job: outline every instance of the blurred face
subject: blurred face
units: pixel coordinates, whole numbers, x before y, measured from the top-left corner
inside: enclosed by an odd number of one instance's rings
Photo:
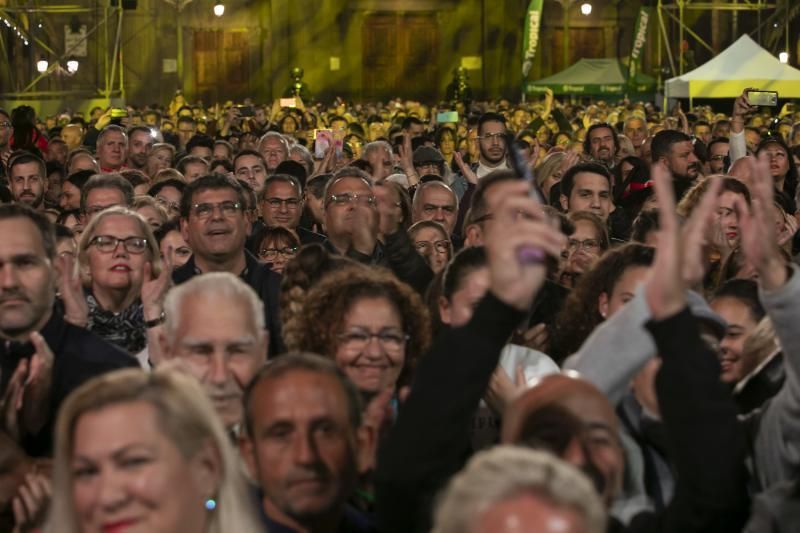
[[[709,125],[701,124],[694,127],[694,133],[697,138],[707,145],[711,140],[711,129]]]
[[[443,323],[455,327],[465,326],[471,319],[475,308],[490,288],[489,267],[481,267],[466,274],[461,281],[449,300],[440,296],[439,305],[440,317]]]
[[[136,212],[143,216],[152,229],[155,230],[161,227],[166,221],[163,217],[162,213],[155,208],[148,205],[146,205],[136,209]]]
[[[66,144],[62,142],[51,142],[48,147],[47,156],[47,161],[54,161],[64,165],[66,162],[68,151]]]
[[[568,257],[566,271],[575,274],[581,274],[587,272],[599,258],[602,251],[600,245],[600,237],[594,225],[585,220],[579,220],[575,222],[575,231],[570,237],[568,241]]]
[[[207,513],[198,511],[215,492],[216,488],[199,459],[187,459],[165,434],[159,423],[155,409],[147,402],[128,402],[115,404],[85,413],[77,421],[72,442],[73,450],[69,466],[72,470],[72,500],[81,533],[129,532],[134,533],[168,533],[176,531],[199,533],[205,530]]]
[[[158,171],[171,167],[172,157],[168,149],[160,148],[159,149],[150,151],[147,157],[146,172],[152,179]]]
[[[213,152],[213,159],[222,159],[231,160],[231,155],[230,151],[226,145],[220,144],[215,144]]]
[[[143,280],[143,271],[145,263],[150,260],[148,252],[138,253],[129,251],[122,242],[118,242],[115,248],[111,251],[101,251],[97,245],[90,245],[87,250],[88,258],[88,265],[92,280],[93,290],[120,291],[139,290]],[[108,215],[103,218],[96,227],[94,238],[101,236],[119,239],[127,239],[132,237],[145,238],[137,223],[132,217],[121,215]]]
[[[432,270],[435,274],[443,270],[450,259],[450,242],[448,237],[443,231],[429,227],[423,227],[417,231],[413,238],[413,242],[416,249],[428,262]]]
[[[399,194],[394,187],[389,185],[385,186],[378,186],[374,187],[373,192],[375,196],[380,219],[379,222],[379,230],[380,234],[385,235],[395,231],[395,220],[402,221],[403,215]]]
[[[279,226],[293,230],[298,226],[303,209],[303,205],[300,192],[296,187],[291,184],[286,182],[273,180],[268,184],[265,193],[264,199],[261,203],[261,210],[264,221],[268,226]]]
[[[94,188],[89,191],[86,197],[85,215],[86,219],[86,223],[97,214],[105,209],[114,206],[121,206],[126,205],[126,200],[123,192],[116,188]]]
[[[388,151],[381,149],[373,149],[364,155],[370,164],[373,170],[373,179],[377,181],[378,180],[384,179],[392,173],[393,165],[393,157]],[[382,167],[382,172],[379,173],[375,170]]]
[[[263,507],[270,517],[286,525],[311,523],[339,512],[355,486],[357,474],[357,455],[360,441],[348,415],[348,400],[344,390],[334,377],[316,372],[297,369],[271,379],[260,382],[254,389],[250,404],[252,419],[247,438],[242,441],[242,454],[264,494]]]
[[[530,493],[526,493],[503,500],[492,505],[480,515],[476,528],[471,530],[474,533],[518,533],[522,531],[534,531],[540,533],[583,533],[587,530],[585,522],[579,513],[570,508],[555,505],[549,500]]]
[[[368,130],[368,138],[370,142],[375,140],[381,137],[385,137],[386,131],[384,124],[380,122],[374,122],[369,125]]]
[[[277,137],[268,137],[261,142],[259,146],[259,151],[264,158],[267,164],[267,171],[273,171],[282,162],[286,160],[288,156],[286,145]]]
[[[454,153],[455,149],[455,139],[451,133],[443,133],[440,140],[439,150],[440,150],[442,154],[446,156]]]
[[[185,166],[185,172],[184,176],[187,182],[191,183],[200,177],[208,173],[208,165],[204,163],[190,163]]]
[[[788,153],[778,144],[769,144],[761,150],[769,162],[770,172],[773,178],[780,179],[784,178],[789,169]]]
[[[143,169],[146,165],[147,161],[147,156],[154,143],[154,137],[148,132],[136,130],[130,137],[128,158],[129,162],[129,166],[139,169]]]
[[[7,339],[27,338],[29,332],[40,328],[49,318],[55,292],[56,271],[47,259],[41,234],[33,222],[26,218],[19,217],[0,220],[0,233],[3,237],[0,241],[0,335]]]
[[[180,212],[180,208],[179,206],[181,197],[181,193],[177,188],[170,186],[165,186],[155,195],[155,200],[166,210],[170,218],[179,216]]]
[[[260,190],[267,176],[267,172],[261,159],[253,155],[245,155],[237,158],[235,162],[234,174],[236,178],[246,181],[256,191]]]
[[[643,266],[631,266],[627,267],[614,286],[610,295],[605,293],[601,294],[599,301],[599,310],[601,315],[606,319],[611,317],[629,301],[635,296],[635,291],[646,279],[650,268]]]
[[[645,121],[637,118],[627,120],[624,130],[624,133],[631,141],[634,147],[640,147],[644,142],[647,137],[647,129]]]
[[[602,175],[589,172],[580,172],[575,175],[572,189],[568,202],[565,195],[561,195],[562,205],[568,212],[587,211],[595,214],[605,221],[608,217],[611,210],[611,197],[609,181]]]
[[[606,162],[612,161],[616,152],[612,130],[608,128],[596,128],[589,133],[590,149],[591,155],[594,159]]]
[[[80,208],[80,190],[72,184],[66,181],[64,181],[58,194],[58,199],[59,207],[63,210],[71,210]]]
[[[190,121],[179,121],[178,124],[178,130],[177,132],[180,144],[182,147],[186,145],[191,138],[196,132],[196,126],[194,122]]]
[[[744,197],[736,193],[730,191],[726,191],[720,196],[717,211],[717,221],[730,247],[734,247],[739,243],[738,216],[735,207],[736,198],[740,198],[744,201]]]
[[[162,337],[161,341],[164,353],[172,357],[179,357],[186,365],[187,370],[201,383],[226,427],[232,427],[242,422],[242,402],[243,390],[267,358],[267,335],[265,331],[258,331],[250,314],[250,307],[235,297],[217,294],[212,297],[208,295],[191,295],[181,302],[179,319],[171,338]]]
[[[362,298],[354,302],[346,313],[340,332],[340,340],[335,353],[335,362],[353,382],[360,391],[371,396],[395,385],[405,362],[405,333],[399,311],[392,302],[385,298]]]
[[[709,154],[709,163],[711,172],[717,174],[724,172],[725,160],[729,153],[729,143],[717,142],[710,147]]]
[[[270,264],[270,269],[275,272],[282,273],[286,265],[294,256],[297,252],[298,248],[292,243],[284,239],[266,238],[261,242],[258,252],[259,258],[264,262]]]
[[[671,146],[669,155],[666,159],[666,163],[671,172],[677,177],[686,178],[694,180],[698,177],[700,170],[700,164],[698,159],[694,153],[694,149],[690,140],[676,143]]]
[[[455,195],[451,191],[444,187],[436,185],[428,185],[420,193],[420,197],[414,205],[414,222],[425,220],[431,220],[440,223],[450,235],[453,231],[456,223],[458,211]]]
[[[67,175],[69,175],[80,170],[92,170],[96,172],[100,170],[94,158],[88,154],[79,154],[73,157],[67,170]]]
[[[506,144],[504,136],[506,129],[503,123],[496,121],[488,121],[482,125],[478,140],[481,161],[491,166],[499,165],[504,159],[506,154]]]
[[[553,172],[548,175],[542,183],[541,187],[545,198],[549,198],[550,193],[553,186],[561,181],[562,176],[563,174],[560,166],[555,168]]]
[[[96,147],[96,152],[97,160],[102,169],[119,169],[126,161],[127,157],[128,143],[125,135],[118,131],[109,131],[104,135]]]
[[[725,335],[720,343],[721,380],[726,383],[736,384],[756,366],[744,356],[744,346],[746,341],[756,328],[757,323],[748,306],[736,298],[722,297],[712,301],[711,308],[724,319],[728,326]]]
[[[189,154],[203,158],[206,162],[210,162],[213,154],[213,150],[206,146],[194,146]]]
[[[329,235],[334,238],[351,235],[353,231],[353,221],[356,204],[367,206],[377,209],[374,195],[372,189],[360,178],[345,177],[338,180],[328,190],[328,196],[336,195],[337,196],[350,195],[351,199],[358,196],[356,200],[344,203],[336,202],[326,199],[327,204],[325,208],[325,225]],[[372,203],[368,203],[371,197]]]
[[[48,188],[48,181],[46,176],[42,175],[41,169],[38,163],[33,162],[16,165],[11,169],[10,182],[11,191],[15,201],[26,204],[36,209],[42,206],[45,194]]]
[[[191,256],[192,252],[188,245],[183,238],[180,232],[176,231],[171,231],[164,236],[159,244],[160,252],[163,258],[172,264],[175,269],[185,264]]]
[[[222,205],[229,205],[238,203],[239,199],[236,191],[227,188],[205,190],[194,194],[188,219],[181,219],[182,235],[192,250],[197,256],[214,260],[223,260],[232,258],[238,254],[243,253],[245,240],[249,230],[249,225],[240,206],[233,214],[228,215],[223,212]],[[200,215],[196,206],[203,208],[212,207],[209,215]]]
[[[13,132],[10,117],[4,114],[0,114],[0,151],[4,151],[8,149],[9,141]]]
[[[761,140],[761,136],[757,131],[749,130],[745,130],[745,138],[747,147],[749,151],[754,152]]]

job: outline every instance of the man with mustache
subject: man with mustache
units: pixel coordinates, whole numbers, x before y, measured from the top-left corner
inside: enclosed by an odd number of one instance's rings
[[[584,152],[589,155],[596,161],[602,164],[608,168],[613,169],[616,163],[616,155],[619,148],[619,143],[616,132],[612,126],[606,123],[592,125],[588,130],[584,142]]]
[[[245,215],[244,208],[247,204],[244,190],[235,179],[220,174],[210,174],[199,178],[187,185],[182,195],[180,205],[181,233],[193,252],[192,257],[182,266],[173,272],[174,284],[181,284],[196,276],[211,272],[228,272],[238,276],[253,289],[263,302],[263,310],[269,334],[269,353],[278,354],[284,350],[280,332],[279,310],[280,276],[269,269],[268,265],[259,263],[256,257],[244,248],[251,224]]]
[[[364,533],[375,530],[357,511],[346,503],[356,488],[358,475],[370,466],[374,434],[371,428],[362,424],[362,408],[358,391],[332,360],[309,354],[287,354],[265,365],[245,391],[244,404],[246,434],[241,441],[240,449],[252,476],[260,485],[262,518],[270,532],[334,533],[343,531]]]
[[[55,304],[56,286],[66,263],[56,260],[56,239],[53,225],[44,215],[23,204],[0,205],[0,285],[0,406],[4,413],[7,431],[14,433],[23,442],[28,455],[47,455],[52,445],[52,427],[58,407],[70,392],[92,377],[120,368],[138,366],[135,359],[87,330],[69,323],[85,321],[86,317],[65,316],[63,306]],[[9,427],[9,417],[16,422]],[[21,407],[16,403],[21,399]]]
[[[46,168],[44,161],[32,154],[20,151],[12,154],[9,163],[9,185],[15,202],[22,203],[38,210],[44,209],[44,197],[48,187]]]
[[[700,175],[701,164],[695,153],[691,138],[687,135],[677,130],[663,130],[654,136],[651,147],[653,164],[660,162],[665,164],[672,175],[676,198],[680,199]]]
[[[492,112],[487,112],[480,116],[477,128],[477,140],[480,153],[477,166],[473,169],[476,175],[480,179],[495,170],[510,168],[506,160],[507,151],[506,140],[506,121],[503,115]]]

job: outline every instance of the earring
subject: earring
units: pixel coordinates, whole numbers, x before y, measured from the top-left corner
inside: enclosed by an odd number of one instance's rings
[[[217,505],[216,501],[212,498],[210,498],[205,501],[205,507],[207,511],[212,511],[216,509]]]

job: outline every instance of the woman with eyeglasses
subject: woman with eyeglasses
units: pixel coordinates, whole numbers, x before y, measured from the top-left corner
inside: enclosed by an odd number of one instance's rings
[[[90,221],[81,237],[78,249],[78,259],[85,288],[88,307],[88,328],[105,339],[125,349],[134,356],[148,346],[151,353],[157,346],[158,330],[163,321],[162,301],[170,285],[170,263],[163,267],[157,242],[148,223],[138,213],[123,207],[112,207],[101,212]]]
[[[561,283],[568,287],[573,287],[580,276],[591,269],[597,261],[609,247],[609,241],[608,232],[604,223],[598,216],[592,213],[583,211],[577,211],[568,215],[569,221],[576,227],[568,240],[565,255],[565,269],[561,276]]]
[[[450,238],[442,225],[437,222],[428,220],[424,220],[414,224],[409,228],[408,233],[409,237],[418,253],[424,257],[434,274],[441,272],[449,262],[453,253],[453,247]]]
[[[268,264],[271,270],[277,273],[282,274],[286,265],[295,255],[300,247],[300,242],[298,236],[293,232],[281,226],[262,226],[250,240],[254,245],[254,249],[250,251],[258,257],[259,261]]]
[[[428,313],[419,296],[411,287],[399,281],[385,269],[370,269],[358,265],[339,269],[323,277],[305,296],[302,312],[290,314],[285,328],[302,333],[286,339],[289,351],[305,351],[322,354],[333,359],[358,388],[366,404],[378,394],[389,389],[396,390],[409,383],[416,359],[426,351],[430,343],[431,335]]]

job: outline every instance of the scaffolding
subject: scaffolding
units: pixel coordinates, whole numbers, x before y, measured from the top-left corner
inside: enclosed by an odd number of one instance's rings
[[[109,2],[103,2],[104,5],[92,8],[73,5],[40,5],[36,4],[23,7],[0,7],[0,16],[7,20],[15,20],[25,34],[30,36],[30,45],[34,45],[52,56],[59,56],[48,64],[48,68],[36,76],[20,91],[5,91],[0,94],[0,99],[24,99],[29,100],[59,98],[70,96],[110,99],[115,98],[124,99],[124,75],[122,45],[123,16],[124,10],[120,2],[116,2],[117,6],[111,6]],[[84,44],[87,39],[102,30],[102,59],[97,66],[101,69],[102,86],[98,85],[94,92],[83,90],[69,90],[47,91],[36,90],[36,86],[41,80],[64,71],[60,65],[67,59],[71,57],[76,48]],[[59,55],[30,29],[34,15],[59,15],[94,14],[99,21],[88,29],[83,37]],[[0,32],[0,48],[5,64],[1,68],[6,68],[8,79],[13,79],[15,69],[9,60],[8,53],[13,43],[8,42]],[[34,61],[30,61],[28,67],[32,73]]]

